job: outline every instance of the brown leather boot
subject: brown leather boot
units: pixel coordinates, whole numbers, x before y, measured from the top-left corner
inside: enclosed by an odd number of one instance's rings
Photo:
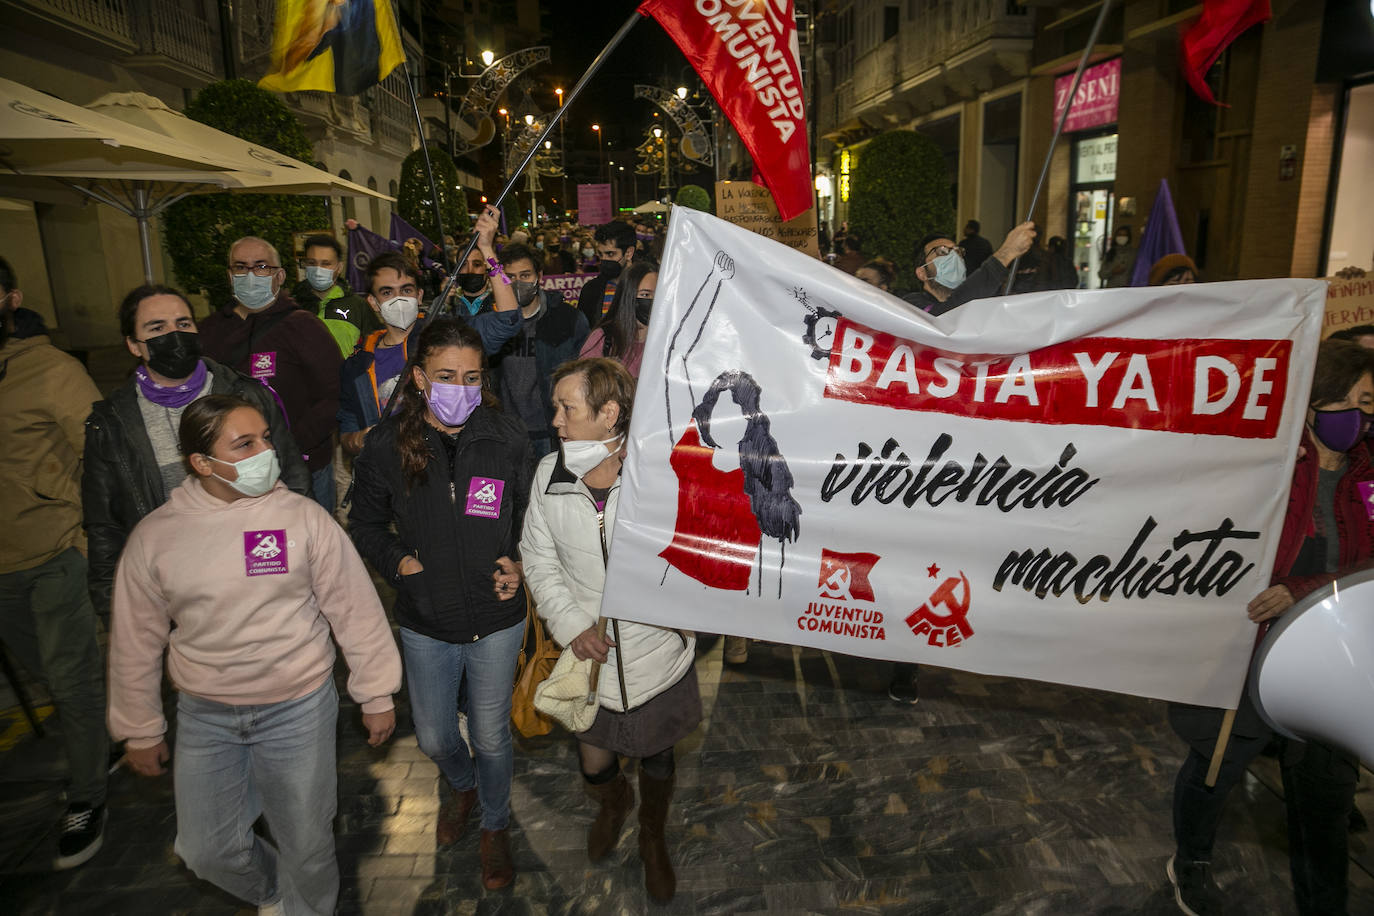
[[[600,862],[616,848],[624,822],[634,804],[634,789],[622,772],[609,782],[597,785],[586,783],[587,791],[600,805],[597,815],[588,831],[587,844],[589,859],[592,863]]]
[[[438,815],[436,829],[436,844],[442,847],[452,845],[461,837],[470,814],[477,801],[477,792],[475,788],[464,791],[455,790],[445,783],[441,789],[443,795]]]
[[[513,860],[510,849],[508,827],[497,830],[482,830],[480,842],[480,854],[483,886],[490,891],[506,887],[512,883],[514,876]]]
[[[640,800],[639,817],[640,828],[639,845],[644,872],[645,886],[649,896],[656,903],[667,903],[675,896],[676,880],[664,838],[664,831],[670,805],[674,782],[671,776],[666,780],[654,780],[641,767],[639,771]]]

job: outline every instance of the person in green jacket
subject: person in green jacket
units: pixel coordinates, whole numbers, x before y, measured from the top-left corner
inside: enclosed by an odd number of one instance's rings
[[[293,297],[300,307],[322,319],[337,342],[344,357],[351,355],[361,337],[382,328],[363,297],[349,290],[343,278],[345,264],[341,244],[329,235],[315,235],[305,241],[302,263],[306,276],[293,292]]]

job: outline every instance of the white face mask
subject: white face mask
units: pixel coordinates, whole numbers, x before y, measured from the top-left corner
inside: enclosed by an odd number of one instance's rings
[[[564,466],[578,478],[583,477],[602,463],[612,452],[607,446],[621,441],[622,436],[614,436],[601,440],[566,440],[561,443],[562,454]]]
[[[280,476],[280,467],[275,449],[268,449],[255,455],[237,462],[229,462],[206,455],[212,461],[233,466],[237,472],[237,480],[230,481],[217,475],[212,475],[247,497],[259,497],[270,491],[275,485]]]
[[[379,308],[383,321],[387,324],[402,330],[409,329],[417,319],[419,303],[417,297],[406,297],[402,296],[391,299],[381,304]]]

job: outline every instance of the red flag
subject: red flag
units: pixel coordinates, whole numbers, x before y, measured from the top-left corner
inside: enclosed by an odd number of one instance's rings
[[[1183,34],[1181,40],[1181,66],[1185,77],[1196,94],[1206,102],[1221,105],[1214,97],[1205,80],[1206,73],[1225,49],[1248,28],[1272,18],[1269,0],[1204,0],[1202,13],[1198,21]]]
[[[756,170],[772,193],[782,220],[792,219],[813,206],[811,171],[793,0],[643,0],[638,11],[653,16],[675,41],[729,118],[755,162]]]

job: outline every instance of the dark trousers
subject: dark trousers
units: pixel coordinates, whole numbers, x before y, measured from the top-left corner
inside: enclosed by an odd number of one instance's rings
[[[45,680],[58,714],[70,773],[69,801],[100,806],[105,801],[108,758],[108,735],[105,722],[105,691],[104,664],[98,643],[96,616],[87,593],[87,567],[85,557],[72,547],[32,569],[0,575],[0,637],[27,671]]]
[[[1348,853],[1347,826],[1357,781],[1357,760],[1344,752],[1317,742],[1285,742],[1282,773],[1288,823],[1291,871],[1298,912],[1304,916],[1329,916],[1346,913]],[[1204,785],[1210,758],[1191,748],[1176,778],[1173,817],[1178,857],[1195,861],[1208,861],[1229,792],[1240,782],[1249,763],[1265,748],[1269,737],[1232,736],[1215,785],[1209,789]]]

